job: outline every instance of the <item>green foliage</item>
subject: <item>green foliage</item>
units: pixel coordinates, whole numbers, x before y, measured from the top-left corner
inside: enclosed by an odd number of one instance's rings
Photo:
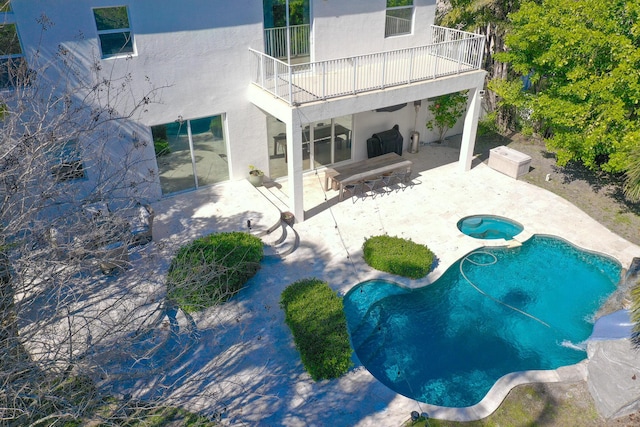
[[[240,290],[247,281],[256,274],[260,267],[259,263],[263,255],[263,243],[259,238],[244,232],[231,232],[227,233],[215,233],[198,239],[179,249],[171,263],[167,279],[167,297],[174,301],[186,312],[194,312],[224,302]]]
[[[629,165],[626,171],[626,174],[624,188],[624,195],[630,200],[634,202],[640,201],[640,130],[627,134],[625,137],[636,141],[634,146],[629,153]]]
[[[156,157],[164,156],[169,154],[171,152],[170,147],[168,141],[160,139],[156,140],[154,140],[154,148]]]
[[[219,116],[215,116],[211,119],[210,126],[210,130],[215,138],[222,138],[222,117],[218,115]]]
[[[496,124],[496,118],[497,112],[492,112],[487,114],[483,118],[479,120],[478,124],[477,135],[481,136],[498,132],[498,128]]]
[[[597,0],[544,0],[523,2],[518,12],[510,14],[511,29],[505,40],[510,50],[496,56],[502,61],[507,62],[521,75],[529,75],[532,86],[529,93],[513,99],[524,104],[531,113],[531,119],[548,135],[547,146],[557,152],[558,162],[562,165],[571,160],[579,161],[589,168],[615,172],[625,171],[629,166],[629,153],[638,142],[637,138],[628,138],[629,134],[636,134],[640,128],[638,117],[640,106],[640,30],[638,26],[640,15],[640,4],[635,0],[616,0],[610,3]]]
[[[631,290],[631,298],[632,304],[630,314],[631,319],[633,323],[632,342],[636,348],[640,348],[640,280],[638,280]]]
[[[308,16],[309,0],[289,0],[289,15],[290,25],[295,25],[308,24],[309,22]],[[282,27],[286,27],[286,4],[285,0],[265,0],[264,5],[264,9],[265,13],[270,10],[273,15],[273,28]]]
[[[499,0],[448,0],[449,7],[440,9],[441,15],[437,17],[437,25],[440,25],[452,28],[457,28],[469,31],[473,31],[479,29],[486,31],[487,23],[500,34],[508,24],[507,18],[507,14],[518,9],[520,2],[519,0],[512,0],[507,2]]]
[[[132,401],[124,404],[118,402],[117,406],[113,405],[103,408],[107,413],[107,419],[109,423],[104,425],[113,425],[127,427],[161,427],[177,425],[188,427],[211,427],[219,425],[203,416],[186,411],[180,408],[172,407],[160,406],[150,403]],[[120,409],[120,412],[126,411],[128,417],[122,417],[122,415],[113,414],[114,407]]]
[[[168,142],[167,131],[167,125],[157,125],[151,127],[152,137],[154,144],[156,158],[170,153],[170,147]]]
[[[18,37],[17,31],[16,24],[5,24],[0,26],[0,54],[5,55],[17,54],[21,54],[22,52]]]
[[[118,7],[106,7],[93,9],[95,19],[97,28],[99,31],[106,30],[120,29],[129,27],[129,20],[126,6],[120,6]]]
[[[426,127],[431,130],[437,129],[438,133],[439,141],[442,142],[447,131],[453,127],[466,110],[467,100],[466,91],[448,94],[432,99],[428,106],[428,110],[431,112],[432,118],[426,123]]]
[[[412,6],[413,4],[413,0],[387,0],[387,8],[395,7],[408,6]]]
[[[153,141],[154,140],[160,139],[167,140],[167,126],[165,125],[157,125],[151,127]]]
[[[378,270],[414,279],[416,279],[426,276],[431,270],[435,257],[432,251],[426,246],[415,243],[410,240],[383,235],[372,237],[366,240],[363,247],[364,258],[368,265]]]
[[[59,425],[65,427],[74,427],[84,425],[107,425],[127,427],[146,427],[175,425],[197,427],[210,427],[216,424],[205,417],[178,408],[159,405],[155,403],[132,400],[125,401],[99,395],[96,386],[90,378],[81,376],[53,377],[47,377],[43,375],[39,383],[40,389],[24,388],[22,396],[13,403],[18,407],[37,407],[38,410],[31,419],[25,415],[19,416],[8,425]],[[102,420],[102,424],[95,423],[97,419]],[[49,420],[43,423],[43,419]],[[30,410],[23,413],[28,414]]]
[[[285,313],[285,322],[291,329],[296,347],[300,353],[302,362],[305,369],[315,381],[326,379],[336,378],[346,373],[352,364],[351,359],[352,350],[350,345],[342,298],[338,297],[328,284],[317,279],[312,278],[298,281],[290,285],[282,292],[280,304]]]

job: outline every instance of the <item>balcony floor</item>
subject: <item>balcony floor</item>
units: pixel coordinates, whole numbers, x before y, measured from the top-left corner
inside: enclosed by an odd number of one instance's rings
[[[287,94],[291,83],[293,102],[300,104],[341,96],[370,91],[448,76],[470,71],[477,71],[476,67],[423,52],[410,57],[404,56],[390,58],[384,64],[379,61],[357,64],[357,73],[353,74],[355,65],[336,67],[328,71],[322,70],[314,64],[306,64],[296,66],[290,77],[287,73],[276,75],[272,74],[270,78],[264,81],[264,85],[267,90],[280,96]],[[329,96],[325,94],[339,94]]]

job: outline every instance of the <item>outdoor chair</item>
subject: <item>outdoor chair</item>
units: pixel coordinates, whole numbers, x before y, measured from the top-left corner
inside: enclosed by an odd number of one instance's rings
[[[374,199],[377,194],[376,189],[382,182],[382,178],[380,177],[376,177],[378,178],[369,179],[364,181],[363,184],[363,198],[370,196]]]
[[[413,186],[413,183],[411,179],[411,173],[412,172],[409,171],[405,172],[401,172],[397,174],[398,176],[398,189],[404,191],[405,189]]]
[[[386,190],[386,192],[391,192],[393,184],[399,180],[398,176],[395,172],[391,172],[382,175],[381,180],[383,186]]]
[[[341,200],[343,200],[347,194],[351,197],[357,197],[361,191],[363,186],[363,183],[359,182],[356,183],[348,184],[343,187],[343,191]]]

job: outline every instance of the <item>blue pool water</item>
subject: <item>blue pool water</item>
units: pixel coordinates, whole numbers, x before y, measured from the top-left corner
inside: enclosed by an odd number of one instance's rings
[[[465,234],[478,239],[500,239],[511,240],[515,236],[523,231],[523,226],[516,222],[506,218],[490,215],[473,215],[462,219],[457,223],[458,229]]]
[[[621,267],[617,261],[605,256],[580,250],[560,239],[536,235],[517,248],[493,247],[471,253],[451,266],[434,284],[415,290],[408,290],[390,282],[377,280],[360,283],[347,293],[344,303],[352,344],[361,363],[379,380],[398,393],[425,403],[450,407],[465,407],[478,403],[498,379],[508,373],[526,370],[546,370],[576,363],[587,357],[583,343],[591,334],[594,314],[619,281]]]

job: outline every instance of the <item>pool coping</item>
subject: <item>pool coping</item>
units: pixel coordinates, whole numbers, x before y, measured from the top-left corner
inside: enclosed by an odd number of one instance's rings
[[[507,374],[498,379],[480,402],[474,405],[466,407],[446,407],[423,403],[419,405],[425,409],[429,417],[450,421],[465,422],[473,421],[485,418],[497,410],[511,390],[517,386],[525,384],[534,383],[575,382],[586,381],[588,373],[587,366],[588,358],[576,364],[560,367],[554,370],[539,370],[521,371]]]

